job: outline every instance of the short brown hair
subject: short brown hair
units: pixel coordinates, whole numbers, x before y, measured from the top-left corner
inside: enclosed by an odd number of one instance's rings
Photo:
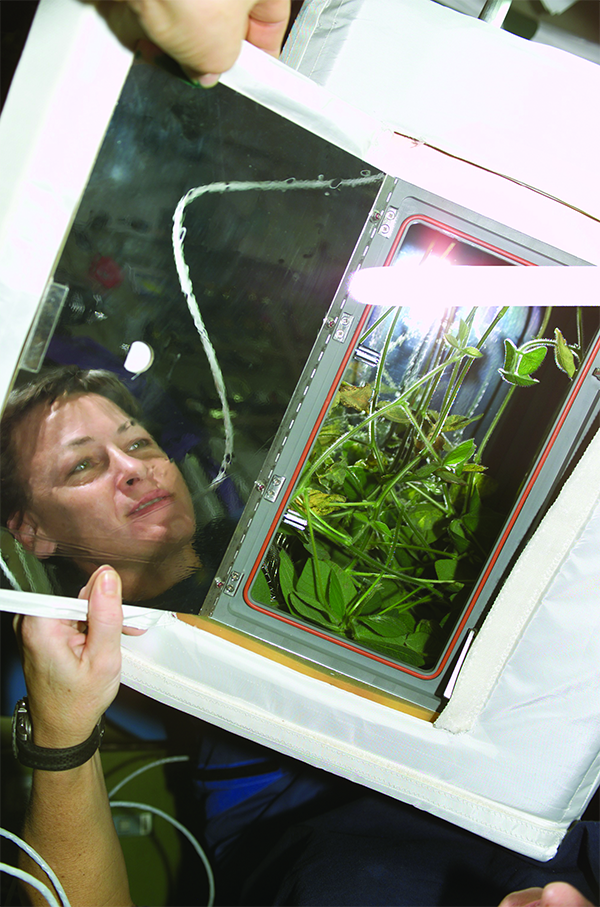
[[[27,490],[19,478],[17,451],[14,444],[14,432],[24,417],[38,405],[51,406],[58,398],[75,396],[83,394],[96,394],[112,401],[129,417],[140,420],[140,405],[121,381],[111,372],[103,370],[83,370],[76,366],[61,366],[44,371],[36,379],[14,390],[9,396],[0,425],[0,500],[1,522],[5,526],[12,515],[25,512],[28,502]]]

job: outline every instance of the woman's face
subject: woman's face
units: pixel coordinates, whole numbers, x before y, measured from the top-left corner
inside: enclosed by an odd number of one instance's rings
[[[146,431],[110,400],[94,393],[59,399],[49,406],[42,404],[30,412],[16,429],[15,444],[20,455],[19,472],[28,493],[29,503],[26,513],[40,539],[47,543],[47,554],[51,548],[73,558],[100,563],[139,562],[141,568],[150,561],[159,561],[190,542],[195,532],[195,521],[190,495],[181,473]]]

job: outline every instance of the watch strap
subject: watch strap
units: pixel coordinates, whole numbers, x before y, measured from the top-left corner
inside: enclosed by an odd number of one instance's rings
[[[99,747],[104,733],[104,721],[102,717],[87,740],[80,744],[64,748],[49,748],[37,746],[31,741],[31,721],[29,715],[27,699],[19,700],[16,706],[13,718],[13,751],[16,758],[26,767],[48,771],[62,771],[71,769],[83,764],[91,758]]]

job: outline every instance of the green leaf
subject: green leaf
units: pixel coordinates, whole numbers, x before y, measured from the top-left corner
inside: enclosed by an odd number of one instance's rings
[[[573,352],[567,344],[560,330],[556,327],[555,332],[555,344],[554,351],[555,361],[558,368],[567,374],[570,379],[573,377],[576,371],[576,366]]]
[[[450,581],[454,580],[459,562],[455,557],[451,559],[442,559],[435,562],[435,569],[438,580]]]
[[[325,515],[339,508],[341,504],[345,503],[346,499],[343,495],[335,494],[328,494],[322,491],[315,489],[310,489],[308,493],[308,505],[310,510],[318,515]],[[294,500],[295,507],[305,513],[306,500],[304,496],[300,496]]]
[[[332,573],[336,576],[340,586],[344,600],[345,605],[350,605],[356,594],[356,586],[351,576],[339,565],[332,561],[330,565]]]
[[[470,424],[481,419],[483,415],[479,415],[474,417],[468,417],[457,414],[452,414],[447,416],[442,427],[442,432],[447,433],[463,429]]]
[[[422,504],[410,510],[410,515],[411,519],[421,531],[426,533],[433,530],[440,521],[442,517],[441,511],[435,506],[428,504]]]
[[[547,347],[541,346],[522,354],[518,362],[516,371],[521,376],[529,376],[541,366],[547,354]]]
[[[312,602],[308,603],[295,593],[291,593],[288,600],[288,606],[300,616],[327,628],[332,629],[334,627],[320,607],[318,609]]]
[[[531,378],[514,373],[510,373],[502,369],[497,369],[503,380],[510,384],[515,386],[528,387],[533,386],[539,383],[538,379]]]
[[[437,474],[440,479],[446,483],[463,485],[464,483],[462,479],[458,477],[455,473],[448,469],[438,469]]]
[[[512,373],[516,371],[516,366],[519,356],[518,350],[514,343],[508,338],[504,339],[505,359],[503,369],[499,371],[502,372]]]
[[[361,387],[357,387],[343,381],[340,386],[336,400],[340,402],[345,406],[361,412],[368,410],[369,404],[372,394],[372,388],[370,384],[365,385]]]
[[[450,333],[444,334],[444,339],[448,344],[448,345],[457,350],[462,350],[462,345],[459,339]]]
[[[392,422],[407,426],[410,424],[410,420],[402,404],[398,404],[391,407],[381,414],[382,418]]]
[[[320,603],[323,596],[319,594],[321,589],[325,593],[330,573],[330,562],[324,562],[316,560],[312,557],[307,560],[296,585],[295,592],[306,600],[313,599]],[[324,601],[321,605],[325,606]]]
[[[335,464],[319,475],[320,480],[328,489],[341,487],[346,479],[348,472],[348,467],[344,464]]]
[[[454,519],[448,528],[448,532],[458,553],[464,553],[469,548],[471,544],[465,532],[465,530],[460,520]]]
[[[443,459],[443,466],[455,466],[466,462],[475,453],[476,447],[473,439],[468,440],[463,442],[446,454]]]
[[[392,531],[390,529],[386,524],[379,520],[372,521],[372,528],[376,529],[378,532],[387,537],[389,537],[392,535]]]
[[[295,574],[294,567],[291,559],[285,550],[281,550],[279,554],[280,560],[279,573],[280,587],[287,603],[289,597],[294,591]]]
[[[355,626],[355,633],[354,637],[358,643],[362,644],[364,647],[377,652],[395,660],[413,666],[419,667],[425,664],[425,658],[419,653],[412,649],[406,647],[404,635],[397,637],[379,637],[374,634],[370,634],[367,628]]]
[[[419,468],[413,475],[417,478],[423,479],[428,477],[435,473],[438,468],[437,463],[429,464]]]
[[[348,488],[359,494],[361,499],[364,499],[367,485],[371,477],[368,471],[362,466],[355,465],[348,468],[347,473],[347,478],[344,484],[344,491]]]
[[[406,646],[419,653],[424,653],[430,638],[431,632],[426,632],[418,631],[407,636],[405,642]]]
[[[464,319],[460,318],[459,321],[458,334],[458,338],[462,345],[466,344],[468,340],[470,332],[470,327],[468,323]]]
[[[318,541],[315,541],[314,548],[311,540],[309,539],[303,542],[303,545],[305,549],[311,556],[315,554],[318,559],[322,561],[330,560],[331,554],[326,546]],[[350,541],[349,536],[347,541]]]
[[[378,652],[383,655],[405,664],[420,668],[425,664],[425,658],[420,653],[408,648],[405,644],[403,635],[396,638],[380,636],[362,640],[355,640],[374,652]]]
[[[437,630],[439,625],[434,621],[427,619],[421,619],[416,628],[416,633],[421,633],[423,632],[429,635],[433,635]]]
[[[339,579],[332,570],[329,577],[329,581],[327,589],[327,600],[326,604],[328,612],[332,615],[336,624],[340,623],[346,612],[346,601]]]
[[[271,604],[271,591],[263,570],[260,569],[255,578],[251,591],[253,598],[257,601],[264,604]]]
[[[480,358],[484,355],[478,348],[469,346],[469,347],[464,348],[463,352],[467,357],[472,358]]]
[[[360,623],[364,625],[371,631],[378,636],[389,637],[399,637],[405,635],[413,630],[415,621],[405,614],[389,615],[382,615],[361,617]]]

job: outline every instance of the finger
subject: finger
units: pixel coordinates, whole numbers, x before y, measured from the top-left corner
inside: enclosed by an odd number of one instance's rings
[[[250,12],[246,40],[258,48],[274,56],[278,57],[281,51],[281,47],[286,30],[290,15],[290,0],[259,0]]]
[[[542,894],[542,888],[536,887],[513,892],[506,896],[498,907],[533,907],[539,905]]]
[[[237,58],[247,27],[247,0],[238,0],[216,3],[211,0],[140,0],[128,0],[147,36],[195,77],[208,73],[220,74],[230,68]]]
[[[140,628],[128,627],[124,626],[122,630],[123,635],[132,636],[139,636],[143,635],[147,632],[147,628]]]
[[[564,882],[553,882],[546,886],[543,890],[540,901],[541,907],[592,907],[592,903],[583,896],[576,888],[569,884]]]
[[[138,17],[128,3],[117,0],[96,0],[96,6],[101,15],[106,19],[110,28],[120,41],[127,47],[134,50],[139,40],[146,37]]]
[[[97,571],[89,594],[88,615],[88,629],[86,651],[92,660],[102,655],[120,657],[120,638],[122,626],[121,583],[119,575],[113,568],[106,567]]]
[[[107,564],[104,564],[97,568],[90,576],[85,586],[80,591],[78,595],[79,599],[89,600],[91,590],[97,579],[102,572],[108,570],[114,570],[114,568]]]

